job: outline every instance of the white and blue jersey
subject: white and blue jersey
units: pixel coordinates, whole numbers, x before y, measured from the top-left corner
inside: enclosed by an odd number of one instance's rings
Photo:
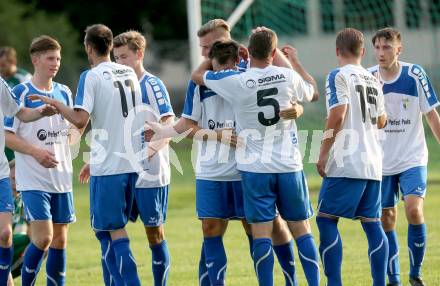
[[[212,130],[235,129],[235,118],[231,104],[205,86],[198,86],[191,80],[188,85],[182,117],[192,120],[198,123],[200,128]],[[205,180],[226,181],[240,181],[240,176],[236,164],[234,154],[235,149],[225,144],[217,144],[217,141],[198,141],[198,153],[195,173],[197,179]]]
[[[11,117],[15,116],[17,112],[19,112],[21,105],[19,100],[13,93],[5,81],[0,76],[0,114],[1,118],[7,117]],[[9,165],[6,157],[4,152],[0,152],[0,180],[4,178],[9,178]],[[0,150],[4,150],[5,144],[5,138],[3,125],[0,129]]]
[[[64,193],[72,191],[72,177],[73,171],[71,154],[69,144],[69,135],[70,123],[63,117],[59,114],[48,117],[44,117],[33,122],[23,123],[18,118],[10,117],[5,119],[4,125],[5,129],[16,134],[30,144],[49,151],[55,154],[55,159],[59,162],[55,168],[45,168],[40,164],[30,155],[16,152],[16,182],[18,191],[41,191],[51,193]],[[28,108],[38,108],[45,104],[40,101],[33,101],[28,98],[31,95],[40,95],[50,97],[59,101],[68,106],[73,107],[71,92],[67,86],[54,82],[52,84],[51,90],[45,91],[39,89],[33,85],[31,81],[20,84],[14,87],[13,91],[16,97]]]
[[[161,119],[167,116],[174,116],[174,114],[170,101],[169,93],[161,80],[157,77],[145,71],[140,80],[140,84],[142,96],[142,101],[148,108],[146,115],[145,121],[150,122],[160,122]],[[137,182],[136,187],[141,188],[150,188],[163,187],[170,184],[170,172],[169,147],[167,144],[154,156],[149,160],[145,159],[147,155],[143,155],[144,159],[142,162],[144,171],[148,173],[148,176]],[[143,149],[145,149],[147,143],[142,140],[143,144]]]
[[[382,143],[384,153],[383,164],[383,175],[385,176],[398,174],[415,167],[423,166],[427,166],[428,158],[428,151],[425,138],[422,116],[435,109],[440,104],[428,77],[422,67],[417,65],[403,62],[399,62],[400,68],[399,74],[392,80],[386,81],[380,76],[379,67],[375,66],[369,69],[372,74],[378,78],[381,83],[385,100],[385,107],[388,117],[388,121],[387,125],[384,129],[386,133],[386,138]]]
[[[135,110],[143,104],[141,90],[137,76],[132,68],[112,62],[104,62],[82,73],[79,81],[77,94],[75,100],[75,109],[82,109],[89,113],[92,127],[92,138],[91,147],[90,170],[92,176],[112,175],[137,172],[141,169],[140,164],[141,159],[138,154],[141,149],[142,140],[139,131],[143,129],[145,119],[143,114]]]
[[[299,151],[296,134],[295,120],[282,120],[279,115],[280,110],[288,108],[293,101],[310,101],[313,96],[313,86],[301,78],[294,70],[275,66],[269,66],[263,69],[257,68],[251,68],[244,72],[233,70],[228,70],[217,72],[207,71],[204,76],[204,84],[231,104],[235,116],[237,133],[245,140],[245,151],[237,149],[236,154],[237,168],[241,171],[260,173],[283,173],[294,172],[302,170],[302,158]]]

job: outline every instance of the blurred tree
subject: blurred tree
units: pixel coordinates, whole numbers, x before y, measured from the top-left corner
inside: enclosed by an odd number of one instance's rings
[[[62,66],[56,80],[67,84],[73,88],[78,78],[78,71],[87,66],[87,60],[85,56],[82,52],[82,46],[78,43],[79,31],[72,26],[65,14],[61,13],[53,14],[38,9],[32,4],[27,4],[17,0],[0,0],[0,46],[8,45],[14,47],[17,51],[18,61],[18,65],[32,71],[32,67],[28,51],[31,40],[39,35],[46,34],[56,38],[62,46]]]

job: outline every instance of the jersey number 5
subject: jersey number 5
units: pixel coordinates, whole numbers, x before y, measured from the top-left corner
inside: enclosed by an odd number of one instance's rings
[[[267,97],[278,94],[278,89],[276,88],[269,88],[271,89],[258,90],[257,95],[257,105],[261,107],[266,106],[272,106],[274,110],[274,117],[268,119],[263,112],[259,112],[258,115],[258,120],[262,125],[269,126],[276,124],[280,119],[279,115],[280,109],[280,108],[279,104],[277,100],[273,98],[265,98]]]
[[[119,89],[121,101],[122,113],[122,114],[125,119],[128,115],[128,111],[127,100],[125,92],[124,87],[121,81],[114,81],[114,87]],[[130,88],[132,99],[133,107],[134,109],[136,104],[135,99],[135,93],[133,81],[130,79],[128,79],[124,81],[125,86],[126,86]]]

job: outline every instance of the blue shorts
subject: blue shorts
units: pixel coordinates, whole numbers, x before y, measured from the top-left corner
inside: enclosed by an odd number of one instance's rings
[[[150,188],[135,188],[135,199],[130,216],[130,220],[135,221],[139,215],[145,227],[156,227],[161,225],[165,223],[166,219],[168,203],[168,196],[169,186],[162,186],[164,187]]]
[[[0,213],[8,212],[10,213],[14,212],[14,201],[11,187],[9,178],[4,178],[0,180]]]
[[[124,228],[127,223],[131,213],[134,202],[135,192],[135,186],[138,175],[135,173],[125,173],[127,174],[122,174],[102,176],[91,176],[90,181],[90,211],[91,225],[94,230],[111,231]]]
[[[51,221],[57,224],[68,224],[76,221],[73,199],[73,192],[61,193],[49,193],[49,192],[29,190],[29,191],[20,191],[22,197],[24,208],[25,219],[30,222],[35,221]]]
[[[383,176],[382,181],[382,208],[392,208],[396,206],[399,200],[399,189],[402,194],[403,198],[409,195],[417,196],[424,198],[426,193],[427,181],[427,168],[428,167],[424,166],[417,167],[411,168],[401,173],[395,175],[387,176]]]
[[[274,220],[278,214],[277,210],[283,219],[289,221],[300,221],[305,220],[313,216],[313,210],[310,202],[306,179],[303,171],[288,173],[254,173],[241,171],[244,199],[244,208],[246,219],[249,223],[260,223]]]
[[[380,218],[381,212],[381,201],[380,190],[381,182],[376,180],[358,179],[340,177],[324,177],[318,200],[318,212],[334,216],[354,219],[362,217],[365,218]]]
[[[197,217],[200,219],[208,218],[225,219],[239,219],[244,218],[243,203],[243,195],[241,183],[240,181],[215,181],[196,179],[196,207]]]

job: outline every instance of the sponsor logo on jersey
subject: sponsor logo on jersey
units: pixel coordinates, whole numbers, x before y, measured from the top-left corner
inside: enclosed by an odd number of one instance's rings
[[[226,120],[223,122],[217,122],[211,119],[209,119],[208,122],[208,128],[212,130],[216,129],[215,128],[219,129],[223,129],[228,128],[226,129],[231,129],[235,128],[235,121],[231,120]]]
[[[209,121],[208,119],[208,128],[212,130],[214,129],[216,124],[215,123],[211,118]]]
[[[285,81],[285,77],[284,74],[277,74],[279,75],[274,75],[258,79],[258,83],[261,84],[266,84],[270,83],[274,81],[278,82],[281,81]]]
[[[46,140],[47,136],[47,131],[43,129],[39,129],[41,130],[38,130],[37,134],[37,138],[41,141],[42,141]]]
[[[409,106],[410,102],[408,98],[404,98],[403,100],[402,98],[402,105],[405,110],[407,110]]]
[[[37,137],[40,141],[44,141],[48,138],[57,138],[60,136],[67,136],[69,135],[69,131],[67,129],[63,130],[53,131],[48,131],[44,129],[41,129],[37,131]]]
[[[111,75],[108,71],[104,71],[103,74],[104,79],[106,80],[110,80],[111,79]]]
[[[250,79],[246,81],[246,86],[251,89],[256,87],[256,83],[255,80],[251,79]]]

